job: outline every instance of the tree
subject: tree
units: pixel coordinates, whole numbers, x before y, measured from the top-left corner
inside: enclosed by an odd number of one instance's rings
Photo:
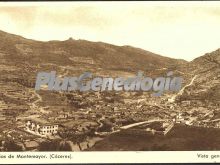
[[[3,150],[6,151],[22,151],[22,147],[18,145],[12,140],[6,140],[3,146]]]
[[[58,140],[54,140],[52,141],[45,141],[41,143],[40,143],[39,147],[39,151],[72,151],[72,149],[70,145],[67,141],[63,140],[63,141]]]
[[[73,134],[71,138],[71,140],[72,142],[77,144],[80,149],[81,151],[82,149],[80,143],[84,142],[86,139],[87,138],[85,134]]]

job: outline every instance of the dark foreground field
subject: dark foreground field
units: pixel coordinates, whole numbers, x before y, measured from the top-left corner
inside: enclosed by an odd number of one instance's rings
[[[220,150],[220,129],[214,128],[208,128],[180,125],[179,124],[174,126],[172,130],[165,136],[161,135],[156,135],[148,134],[142,130],[138,132],[135,130],[124,130],[110,135],[101,141],[97,143],[94,147],[90,148],[90,150],[95,151],[185,151],[208,150]]]

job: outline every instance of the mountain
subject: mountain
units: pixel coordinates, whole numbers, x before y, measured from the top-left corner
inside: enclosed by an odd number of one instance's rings
[[[39,71],[50,71],[55,70],[62,75],[78,75],[86,71],[90,71],[95,74],[99,75],[126,76],[136,74],[139,70],[144,71],[148,76],[164,75],[169,71],[173,70],[175,74],[183,77],[184,79],[183,85],[190,83],[194,76],[196,76],[195,80],[192,85],[191,85],[185,89],[182,95],[177,97],[181,101],[192,99],[199,99],[201,100],[205,98],[218,101],[219,91],[219,73],[220,49],[197,58],[190,62],[184,60],[165,57],[142,49],[129,46],[118,46],[101,42],[94,42],[83,40],[75,40],[71,38],[64,41],[53,41],[43,42],[24,38],[24,37],[0,31],[0,40],[4,41],[0,45],[1,68],[0,72],[1,76],[1,80],[7,81],[9,80],[18,81],[24,85],[33,86],[35,82],[36,76]]]
[[[83,40],[75,40],[71,38],[64,41],[51,41],[45,42],[32,40],[24,38],[24,37],[0,31],[0,40],[2,41],[0,47],[0,54],[1,60],[0,64],[1,68],[0,72],[1,76],[1,80],[17,79],[25,85],[30,84],[33,86],[36,76],[39,71],[49,71],[56,70],[59,74],[66,75],[78,75],[86,71],[90,71],[95,74],[100,75],[124,76],[136,74],[140,70],[151,76],[162,75],[171,70],[177,75],[183,76],[184,80],[184,85],[189,83],[195,75],[196,77],[192,85],[186,88],[181,96],[178,97],[179,100],[195,99],[199,99],[201,100],[205,98],[218,101],[219,91],[219,77],[220,49],[197,58],[190,62],[179,59],[174,59],[162,56],[142,49],[129,46],[118,46],[101,42],[94,42]]]
[[[51,41],[45,42],[32,40],[16,35],[0,31],[0,38],[1,42],[0,47],[0,93],[1,141],[10,137],[17,140],[20,144],[26,141],[36,140],[40,138],[25,133],[21,128],[23,128],[27,119],[35,120],[42,123],[54,123],[59,124],[59,135],[61,139],[71,141],[84,148],[89,139],[94,140],[93,138],[105,138],[95,145],[91,150],[199,150],[212,150],[205,142],[214,141],[211,145],[212,148],[219,141],[214,135],[219,134],[219,130],[220,124],[216,123],[220,118],[220,111],[219,107],[220,103],[220,49],[197,58],[190,62],[184,60],[165,57],[142,49],[129,46],[118,46],[101,42],[94,42],[83,40],[75,40],[71,38],[64,41]],[[68,76],[78,76],[87,71],[99,76],[128,76],[136,74],[139,70],[144,71],[146,76],[166,76],[167,71],[173,71],[175,76],[182,76],[184,81],[182,85],[182,89],[178,92],[166,92],[160,97],[151,97],[150,92],[119,92],[115,91],[101,92],[83,92],[73,91],[69,92],[40,90],[36,92],[34,89],[37,73],[41,71],[56,71],[57,75]],[[165,136],[161,136],[161,130],[164,130],[162,122],[150,124],[153,129],[159,129],[158,136],[154,136],[154,131],[146,133],[148,124],[123,131],[119,130],[123,126],[131,125],[145,121],[155,121],[159,120],[172,122],[180,113],[184,115],[184,121],[191,122],[194,126],[180,126],[168,127],[172,131]],[[197,144],[198,138],[204,130],[206,132],[202,137]],[[202,127],[203,126],[216,127],[212,129]],[[205,143],[201,148],[201,144]]]
[[[187,88],[186,89],[183,94],[179,99],[182,100],[195,100],[203,102],[217,104],[217,106],[220,102],[220,53],[220,49],[217,49],[217,50],[206,54],[202,56],[197,58],[190,62],[188,70],[193,76],[195,79],[193,84]]]
[[[60,70],[61,74],[64,71],[59,69],[62,67],[70,68],[70,73],[75,73],[77,69],[79,72],[87,70],[96,71],[100,70],[104,72],[107,71],[114,72],[118,71],[123,72],[135,73],[139,70],[145,71],[148,73],[157,69],[166,68],[170,69],[178,67],[180,64],[187,63],[186,61],[164,57],[148,51],[139,48],[135,48],[130,46],[118,46],[101,42],[94,42],[83,40],[75,40],[71,38],[65,41],[52,41],[46,42],[36,41],[24,38],[23,37],[7,33],[0,31],[0,40],[4,41],[0,44],[0,54],[2,58],[8,66],[17,67],[17,69],[20,69],[28,75],[30,75],[30,69],[35,77],[38,71],[44,69],[48,70],[55,69]],[[29,70],[26,70],[28,66]]]
[[[98,101],[88,101],[90,96],[88,94],[88,100],[86,100],[86,93],[80,93],[78,96],[77,92],[70,93],[72,94],[47,92],[43,91],[36,92],[34,89],[37,73],[41,71],[56,71],[57,75],[68,76],[78,76],[86,71],[90,71],[93,75],[104,76],[123,77],[136,75],[139,70],[144,71],[146,76],[166,75],[169,70],[178,71],[181,66],[189,63],[184,60],[168,58],[142,49],[129,46],[118,46],[101,42],[94,42],[83,40],[75,40],[71,38],[64,41],[51,41],[45,42],[32,40],[24,38],[24,37],[0,31],[0,40],[2,41],[0,45],[0,86],[1,84],[0,93],[4,104],[10,108],[8,105],[26,107],[22,109],[32,110],[35,112],[42,108],[38,105],[45,106],[56,106],[52,109],[59,109],[56,105],[62,105],[66,108],[70,106],[74,109],[79,108],[78,102],[74,101],[75,94],[79,97],[84,96],[85,106],[90,102],[93,104],[99,104]],[[108,93],[110,100],[115,100],[117,97]],[[124,96],[120,96],[118,100],[123,100]],[[34,100],[38,100],[36,105]],[[20,115],[16,111],[15,115]],[[106,97],[103,93],[103,99]],[[23,92],[23,96],[19,94]],[[133,93],[129,93],[132,97]],[[146,92],[145,95],[149,95]]]

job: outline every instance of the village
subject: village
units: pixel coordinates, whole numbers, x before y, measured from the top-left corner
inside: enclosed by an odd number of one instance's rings
[[[40,151],[45,144],[57,141],[62,144],[65,142],[71,145],[71,151],[79,151],[86,150],[91,147],[104,138],[119,131],[128,130],[136,131],[137,133],[141,131],[149,134],[166,136],[176,124],[181,124],[191,126],[209,128],[220,128],[220,110],[219,105],[209,102],[196,100],[197,96],[194,96],[195,100],[178,100],[178,95],[173,102],[173,93],[165,93],[159,97],[152,97],[151,92],[145,92],[141,91],[137,92],[115,91],[91,92],[74,92],[52,91],[49,92],[45,90],[35,91],[34,88],[35,77],[29,77],[28,80],[15,75],[9,79],[5,76],[0,83],[1,87],[0,114],[0,119],[1,123],[0,130],[0,151],[11,150]],[[71,74],[68,70],[58,67],[56,70]],[[23,70],[30,70],[31,66],[24,66],[28,67]],[[12,146],[16,148],[9,148]]]
[[[44,107],[44,93],[41,93],[41,97],[33,91],[26,88],[20,89],[15,86],[5,87],[2,96],[3,99],[0,103],[0,119],[2,123],[1,129],[2,133],[0,136],[1,141],[0,146],[3,151],[7,138],[16,141],[16,145],[21,146],[22,150],[39,150],[39,146],[46,141],[61,140],[65,139],[71,142],[72,150],[84,150],[89,148],[109,134],[126,129],[141,129],[153,134],[161,134],[165,136],[172,128],[176,124],[182,124],[191,126],[220,128],[219,107],[216,105],[214,109],[205,108],[202,102],[197,108],[190,108],[195,106],[193,101],[182,101],[180,106],[175,103],[168,103],[166,95],[159,99],[146,94],[123,92],[113,93],[109,92],[99,93],[101,92],[83,93],[67,93],[55,92],[53,95],[63,99],[62,103],[58,106],[53,102]],[[156,127],[149,123],[156,123],[161,123]],[[55,100],[55,97],[49,97],[50,101]]]

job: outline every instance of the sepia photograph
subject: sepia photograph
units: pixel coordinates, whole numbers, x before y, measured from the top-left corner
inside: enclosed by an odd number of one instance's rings
[[[220,145],[220,20],[220,2],[214,2],[150,2],[84,2],[0,2],[0,9],[0,149],[0,153],[9,152],[59,152],[64,151],[71,152],[140,151],[204,151],[220,151]]]

